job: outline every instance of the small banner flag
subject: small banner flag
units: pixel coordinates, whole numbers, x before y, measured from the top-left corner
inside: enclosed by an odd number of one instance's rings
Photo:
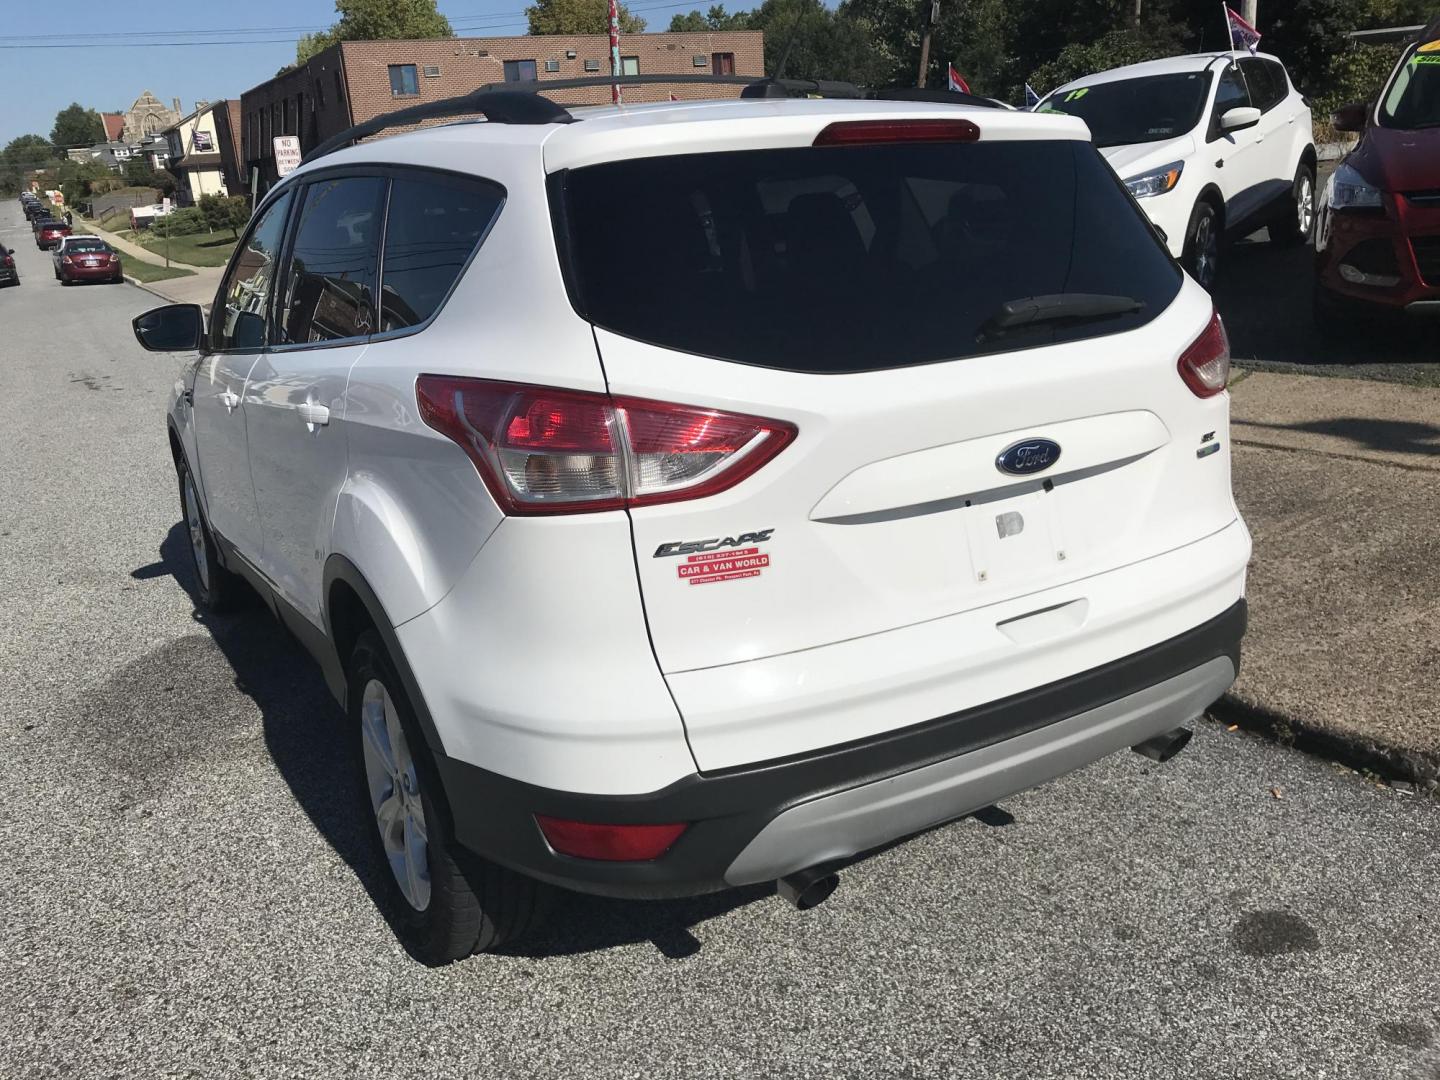
[[[670,102],[677,102],[680,100],[674,93],[670,93],[669,98]]]
[[[971,92],[967,82],[951,62],[948,66],[948,89],[951,91],[967,93]]]
[[[1027,82],[1024,87],[1025,97],[1025,108],[1030,109],[1039,104],[1041,99],[1040,95]]]
[[[1242,46],[1247,49],[1251,54],[1255,54],[1262,36],[1253,26],[1226,4],[1225,8],[1232,51]]]

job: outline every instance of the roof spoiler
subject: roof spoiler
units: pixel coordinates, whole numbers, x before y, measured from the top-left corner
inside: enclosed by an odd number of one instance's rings
[[[638,74],[549,80],[528,80],[486,84],[467,94],[399,109],[353,126],[322,142],[303,159],[307,163],[386,129],[441,118],[481,114],[491,123],[522,124],[570,123],[575,119],[568,109],[542,96],[551,91],[619,85],[739,85],[742,98],[825,97],[859,99],[866,95],[853,84],[835,81],[704,74]]]

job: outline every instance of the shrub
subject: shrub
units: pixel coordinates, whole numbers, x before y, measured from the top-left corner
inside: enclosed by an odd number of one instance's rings
[[[1311,101],[1317,141],[1327,142],[1354,137],[1334,132],[1330,125],[1331,114],[1342,105],[1353,102],[1374,102],[1398,59],[1402,45],[1352,45],[1336,54],[1332,60],[1325,90]]]
[[[189,207],[174,210],[168,215],[156,218],[152,226],[152,232],[158,237],[192,235],[207,231],[204,216],[198,208]]]

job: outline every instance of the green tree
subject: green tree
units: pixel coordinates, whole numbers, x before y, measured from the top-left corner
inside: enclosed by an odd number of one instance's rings
[[[1173,39],[1165,35],[1152,35],[1131,27],[1113,31],[1091,43],[1066,45],[1055,59],[1039,65],[1025,78],[1042,95],[1074,79],[1111,68],[1176,54],[1179,48]]]
[[[770,76],[781,72],[785,77],[844,80],[867,86],[883,81],[891,65],[884,43],[873,40],[871,27],[846,10],[846,4],[833,12],[816,0],[767,0],[749,16],[748,27],[765,33],[765,70]]]
[[[7,195],[17,193],[23,185],[25,173],[38,168],[54,167],[61,156],[47,138],[40,135],[26,134],[11,140],[0,152],[0,191]]]
[[[72,103],[57,114],[49,140],[59,148],[88,147],[104,140],[105,136],[104,126],[99,113],[92,109],[86,109],[78,103]]]
[[[528,32],[533,35],[552,34],[608,34],[608,0],[536,0],[535,4],[525,9],[528,22]],[[632,14],[622,3],[618,10],[620,30],[625,33],[642,33],[646,26],[645,20]]]
[[[712,5],[705,13],[695,10],[685,14],[673,14],[668,30],[672,32],[703,32],[751,29],[751,12],[727,12],[723,4]]]
[[[207,194],[200,197],[198,207],[207,229],[212,232],[230,229],[234,237],[238,240],[238,229],[247,223],[250,215],[249,202],[243,197],[231,197],[214,194]]]
[[[431,39],[454,37],[454,33],[448,20],[438,11],[436,0],[336,0],[335,8],[340,18],[328,30],[303,36],[297,43],[296,63],[301,64],[317,53],[340,41]]]

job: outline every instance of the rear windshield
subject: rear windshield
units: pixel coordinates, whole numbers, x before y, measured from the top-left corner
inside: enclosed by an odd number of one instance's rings
[[[1199,122],[1208,94],[1211,76],[1208,70],[1119,80],[1054,94],[1037,109],[1041,112],[1060,112],[1083,118],[1091,130],[1093,140],[1098,147],[1138,144],[1176,138],[1192,130]]]
[[[552,195],[572,299],[579,313],[605,329],[663,347],[765,367],[831,373],[893,368],[1117,333],[1148,322],[1174,299],[1183,278],[1107,165],[1088,143],[1072,140],[778,149],[634,159],[573,170],[553,180]],[[1143,306],[1133,313],[1039,323],[995,335],[993,318],[1006,301],[1065,292],[1131,296]]]
[[[105,242],[94,239],[71,239],[65,243],[65,252],[89,251],[94,252],[107,252],[111,249]]]

